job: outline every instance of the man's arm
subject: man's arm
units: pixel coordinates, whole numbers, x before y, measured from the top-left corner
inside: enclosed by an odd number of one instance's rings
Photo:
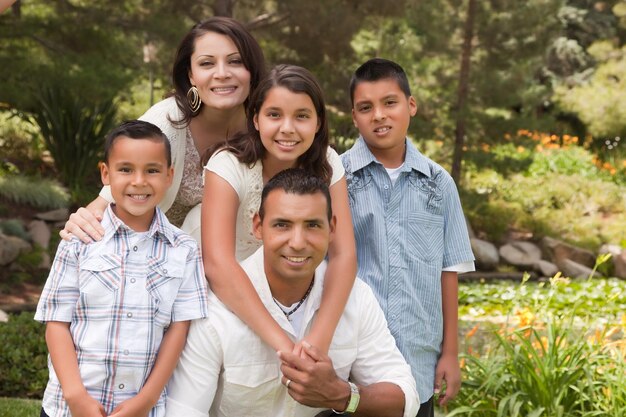
[[[89,395],[82,381],[78,365],[77,357],[68,322],[50,321],[46,325],[46,331],[45,336],[52,363],[63,392],[63,396],[70,409],[72,416],[77,417],[107,417],[104,408],[99,402]]]
[[[443,321],[443,335],[442,352],[437,365],[435,377],[435,393],[439,393],[442,389],[442,382],[445,381],[445,392],[439,397],[439,404],[444,405],[456,396],[461,386],[461,377],[458,359],[458,277],[456,272],[443,271],[441,277]]]
[[[166,417],[206,417],[211,406],[217,389],[223,355],[219,338],[215,330],[206,319],[192,321],[186,344],[168,385],[168,394],[166,408]]]
[[[304,405],[321,408],[330,408],[340,412],[346,410],[351,396],[351,390],[348,382],[341,380],[336,374],[330,358],[305,342],[302,347],[314,362],[308,361],[290,352],[278,352],[282,361],[281,370],[283,374],[283,384],[290,380],[288,391],[293,399]],[[404,394],[401,388],[393,383],[385,382],[381,382],[368,385],[359,385],[360,400],[354,415],[366,417],[402,417],[405,403]]]
[[[171,324],[163,337],[155,363],[144,385],[136,396],[121,403],[113,412],[109,417],[124,417],[147,416],[150,411],[157,402],[164,388],[172,374],[184,347],[190,323],[189,321],[180,321]]]

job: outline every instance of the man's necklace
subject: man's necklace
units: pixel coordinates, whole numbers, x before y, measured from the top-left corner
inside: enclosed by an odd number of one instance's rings
[[[291,321],[291,320],[290,316],[298,310],[306,299],[307,299],[312,289],[313,283],[314,283],[314,279],[312,279],[310,284],[306,292],[296,305],[296,306],[291,309],[292,310],[286,311],[284,310],[279,302],[273,297],[273,300],[289,321]]]

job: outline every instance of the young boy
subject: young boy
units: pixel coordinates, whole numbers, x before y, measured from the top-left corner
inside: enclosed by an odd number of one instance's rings
[[[371,59],[357,69],[350,83],[353,120],[361,135],[353,147],[341,156],[345,168],[357,246],[358,276],[371,286],[385,313],[391,331],[399,348],[411,366],[422,404],[418,416],[434,416],[433,393],[439,393],[445,380],[446,386],[439,399],[439,404],[444,404],[456,395],[461,385],[457,346],[457,273],[474,270],[473,257],[457,190],[453,180],[443,168],[421,154],[406,137],[411,117],[416,114],[417,105],[411,94],[406,74],[397,63],[382,59]]]
[[[165,388],[185,343],[190,320],[207,316],[207,290],[198,247],[194,240],[170,224],[157,205],[172,182],[171,150],[169,141],[155,125],[141,121],[128,121],[112,131],[106,139],[104,161],[101,165],[101,177],[104,185],[110,185],[115,201],[105,211],[102,222],[105,232],[103,239],[91,244],[84,244],[77,238],[61,242],[36,312],[35,319],[46,323],[46,339],[49,352],[49,380],[44,396],[41,416],[58,417],[65,416],[88,417],[164,416]]]

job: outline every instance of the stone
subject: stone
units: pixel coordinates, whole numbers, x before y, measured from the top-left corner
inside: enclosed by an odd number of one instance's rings
[[[614,269],[614,273],[615,277],[622,279],[626,279],[626,249],[623,249],[619,255],[613,257]]]
[[[576,262],[570,259],[565,259],[560,269],[565,276],[572,278],[586,278],[590,277],[593,271],[593,277],[596,278],[603,276],[595,270],[595,272],[590,268],[585,265]]]
[[[45,249],[49,248],[50,237],[51,239],[51,233],[50,229],[44,221],[40,220],[32,220],[28,225],[28,231],[32,241],[37,244],[41,247]]]
[[[45,251],[41,253],[42,257],[42,258],[38,266],[38,268],[48,270],[51,268],[51,263],[52,265],[50,254],[49,256],[48,252]]]
[[[7,236],[3,234],[0,234],[0,265],[3,266],[7,265],[14,261],[20,254],[20,250],[18,246],[14,244],[13,236]]]
[[[541,249],[536,245],[527,241],[512,241],[500,247],[499,252],[500,257],[507,263],[514,266],[524,268],[533,267],[541,258]]]
[[[68,209],[64,208],[54,210],[34,215],[38,219],[50,222],[61,222],[61,221],[65,222],[69,217],[69,213]]]
[[[486,270],[488,271],[496,269],[500,261],[497,247],[493,244],[487,241],[475,238],[470,238],[471,248],[476,259],[476,267],[480,270]]]
[[[1,310],[0,311],[0,322],[8,322],[8,318],[9,318],[7,313]]]
[[[599,249],[598,254],[605,254],[609,253],[614,257],[619,256],[622,251],[622,249],[619,245],[613,244],[603,244]]]
[[[544,277],[553,277],[558,271],[559,273],[559,269],[554,263],[544,260],[540,260],[535,263],[534,267],[536,271],[540,273]]]
[[[568,259],[585,266],[589,268],[594,268],[596,257],[593,252],[585,249],[576,247],[556,239],[548,237],[544,237],[541,242],[543,248],[548,258],[561,269],[563,269],[564,261]]]
[[[476,237],[475,233],[466,215],[465,217],[465,221],[468,233],[469,238],[471,239]]]

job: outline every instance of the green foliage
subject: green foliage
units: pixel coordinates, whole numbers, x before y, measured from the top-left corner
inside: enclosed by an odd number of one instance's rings
[[[97,102],[93,102],[84,97],[80,96],[61,86],[55,85],[42,89],[37,98],[39,106],[33,111],[33,116],[40,129],[46,146],[54,160],[55,166],[62,180],[69,188],[73,196],[80,192],[85,186],[86,178],[97,173],[97,166],[102,154],[105,135],[116,125],[116,106],[113,99],[109,99]]]
[[[54,180],[44,178],[30,177],[12,175],[0,176],[0,197],[16,204],[23,204],[40,209],[54,209],[67,207],[69,203],[69,195],[65,189]]]
[[[557,291],[553,286],[542,282],[537,283],[529,282],[522,286],[517,286],[510,282],[484,282],[479,284],[459,283],[459,315],[467,319],[478,319],[486,317],[506,317],[510,315],[517,309],[535,309],[541,304],[544,309],[554,312],[565,312],[579,315],[583,314],[585,310],[592,311],[595,316],[604,322],[615,323],[619,322],[621,316],[626,309],[626,282],[618,279],[596,279],[592,280],[572,280]],[[580,311],[572,311],[575,305]]]
[[[4,173],[9,174],[23,172],[30,174],[34,174],[37,168],[43,164],[41,160],[44,148],[37,129],[31,124],[26,121],[16,112],[4,111],[0,113],[0,155],[2,155],[2,160],[0,160],[0,176]],[[16,163],[27,161],[29,162],[18,167]]]
[[[47,365],[47,350],[44,337],[44,326],[34,321],[32,313],[25,312],[19,315],[10,316],[8,323],[0,323],[0,367],[0,396],[40,398],[46,385],[48,376]]]
[[[41,407],[41,400],[31,400],[11,398],[0,398],[0,417],[31,417],[36,416],[39,414]]]
[[[625,394],[626,372],[626,342],[624,338],[626,294],[626,284],[617,280],[604,280],[570,281],[557,275],[546,285],[531,286],[524,280],[520,286],[502,285],[485,290],[483,285],[461,285],[460,293],[465,293],[462,303],[470,308],[474,317],[497,317],[499,313],[506,315],[506,321],[490,332],[491,336],[482,347],[473,350],[471,343],[462,359],[463,388],[451,406],[452,411],[446,416],[488,416],[499,417],[546,416],[622,416],[626,410]],[[471,341],[479,324],[466,334],[466,341]],[[497,304],[504,300],[495,310],[485,306]],[[598,265],[609,258],[598,258]]]
[[[6,220],[0,220],[0,232],[6,235],[15,236],[27,241],[29,241],[30,237],[25,229],[24,224],[20,220],[14,219],[10,219]]]
[[[509,228],[529,231],[538,239],[544,236],[557,236],[575,244],[595,249],[603,243],[620,241],[626,237],[626,193],[618,177],[598,168],[591,153],[579,146],[553,147],[541,150],[531,148],[527,143],[523,146],[505,142],[485,150],[473,150],[468,153],[468,169],[464,181],[465,186],[461,193],[464,209],[473,227],[486,234],[489,239],[500,241]]]

